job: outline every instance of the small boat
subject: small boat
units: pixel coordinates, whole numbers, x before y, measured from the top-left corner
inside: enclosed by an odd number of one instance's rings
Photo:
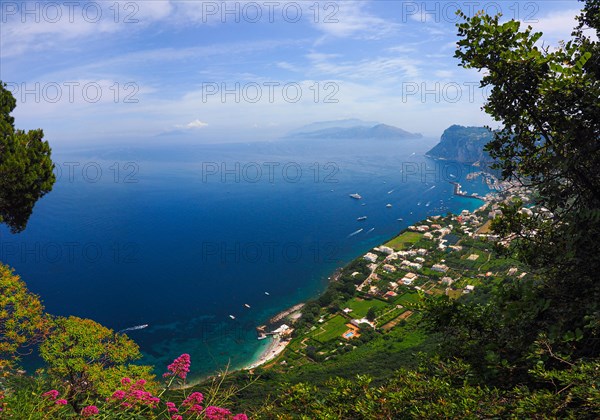
[[[352,194],[348,195],[352,198],[357,199],[361,199],[362,197],[357,193]]]
[[[391,208],[392,206],[393,205],[388,203],[386,206],[387,208]]]
[[[269,292],[264,292],[265,295],[270,295]]]
[[[403,218],[398,218],[397,221],[403,221]]]
[[[367,219],[367,216],[360,216],[362,217],[358,217],[357,220],[358,221],[362,221]]]
[[[348,234],[348,238],[349,238],[358,234],[364,230],[363,228],[360,229],[354,232],[349,235]]]
[[[229,317],[233,320],[235,320],[235,316],[234,316],[230,314]]]
[[[132,327],[128,328],[118,331],[118,333],[122,333],[123,332],[140,330],[148,327],[148,324],[141,324],[143,325],[139,325]]]
[[[367,203],[362,203],[361,206],[365,206],[366,204]]]
[[[246,308],[250,308],[252,307],[248,304],[244,304],[244,305]]]
[[[387,194],[391,194],[394,190],[393,189],[389,191],[388,190]]]

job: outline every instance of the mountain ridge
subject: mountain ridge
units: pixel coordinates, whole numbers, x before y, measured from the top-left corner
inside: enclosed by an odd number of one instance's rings
[[[450,160],[462,163],[489,162],[494,161],[484,149],[485,145],[493,139],[493,132],[485,127],[471,126],[452,125],[443,132],[439,143],[426,153],[426,155],[434,158]]]
[[[358,139],[362,138],[377,139],[415,139],[422,138],[421,133],[412,133],[398,127],[381,123],[364,122],[359,120],[340,120],[341,126],[330,126],[336,123],[335,121],[318,123],[313,123],[290,132],[286,138],[300,138],[315,139],[319,138],[326,139]],[[363,123],[359,125],[345,126],[354,123]]]

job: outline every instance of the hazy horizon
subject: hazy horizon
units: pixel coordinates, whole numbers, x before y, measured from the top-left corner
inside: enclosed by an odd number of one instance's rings
[[[453,56],[456,42],[455,11],[460,7],[469,15],[480,9],[492,14],[500,12],[546,33],[539,42],[556,47],[559,40],[568,38],[580,4],[572,1],[534,2],[451,2],[365,1],[333,2],[167,1],[146,2],[3,2],[1,7],[0,44],[0,78],[17,98],[16,125],[24,129],[43,128],[50,145],[119,143],[133,139],[141,144],[151,141],[170,143],[167,133],[182,132],[200,142],[256,141],[277,139],[294,128],[317,121],[351,118],[377,121],[436,138],[450,125],[494,125],[481,109],[486,94],[477,87],[481,74],[460,68]]]

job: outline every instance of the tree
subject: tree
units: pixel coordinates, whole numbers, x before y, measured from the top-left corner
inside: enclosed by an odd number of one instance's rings
[[[377,315],[376,312],[376,308],[373,306],[371,306],[368,310],[366,314],[366,318],[370,321],[374,321]]]
[[[504,367],[516,381],[523,376],[514,375],[515,370],[525,374],[539,360],[551,368],[570,369],[572,362],[582,358],[598,358],[600,351],[600,258],[597,242],[600,234],[600,45],[586,36],[589,30],[600,31],[600,0],[588,0],[582,11],[571,39],[555,50],[538,45],[542,34],[533,32],[530,27],[522,31],[518,21],[499,22],[501,18],[478,14],[470,18],[461,13],[464,23],[458,24],[458,34],[461,38],[455,55],[463,67],[485,71],[480,87],[491,87],[491,93],[483,109],[501,125],[486,148],[506,179],[515,180],[534,190],[537,210],[530,216],[521,211],[522,203],[517,201],[504,205],[502,217],[496,218],[492,226],[501,236],[514,238],[507,252],[528,265],[538,274],[531,280],[507,281],[497,289],[487,307],[465,307],[470,303],[441,304],[435,308],[437,324],[458,333],[449,335],[469,337],[474,359],[485,360],[488,366]],[[458,308],[465,316],[450,316]]]
[[[111,392],[118,388],[121,378],[126,377],[144,379],[153,378],[151,366],[138,366],[130,363],[141,357],[138,345],[125,335],[117,333],[91,320],[72,316],[68,318],[56,317],[50,336],[40,345],[40,354],[48,366],[48,373],[62,382],[68,390],[68,400],[78,412],[78,405],[89,395],[109,396]]]
[[[11,364],[19,356],[19,351],[38,343],[48,331],[48,320],[43,311],[43,307],[38,297],[28,291],[25,283],[7,266],[0,263],[0,368]]]
[[[55,179],[51,157],[51,150],[47,141],[43,141],[43,131],[39,129],[26,132],[14,128],[14,118],[10,115],[16,106],[16,101],[10,92],[5,89],[5,85],[0,80],[0,220],[8,225],[13,233],[21,232],[26,226],[36,202],[52,189]]]

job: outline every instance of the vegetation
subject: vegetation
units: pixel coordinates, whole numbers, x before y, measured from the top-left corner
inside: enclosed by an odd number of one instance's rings
[[[43,141],[44,132],[40,129],[25,132],[14,127],[14,118],[10,115],[16,106],[16,101],[10,92],[5,89],[5,85],[0,80],[0,221],[6,223],[13,233],[22,231],[26,226],[36,202],[52,189],[55,179],[51,157],[51,150],[47,141]]]
[[[514,238],[503,253],[516,257],[539,274],[528,281],[506,281],[499,284],[486,303],[453,302],[447,299],[432,303],[429,318],[432,330],[444,331],[448,338],[447,352],[460,355],[477,367],[481,376],[502,386],[526,382],[541,386],[530,373],[540,364],[551,369],[571,369],[575,364],[597,359],[600,346],[600,284],[598,280],[600,258],[597,252],[597,239],[600,235],[600,177],[596,169],[600,159],[599,139],[600,131],[600,69],[598,65],[598,44],[585,37],[583,30],[585,25],[598,32],[599,1],[587,1],[573,39],[554,52],[536,45],[541,35],[530,30],[519,31],[519,22],[499,23],[498,17],[478,15],[459,25],[459,48],[456,54],[464,67],[487,71],[481,86],[493,86],[485,110],[503,125],[487,148],[506,179],[515,179],[536,191],[536,204],[540,211],[529,215],[521,210],[522,203],[515,201],[502,206],[502,216],[494,219],[493,230],[506,238]]]
[[[0,264],[0,369],[12,367],[24,350],[30,352],[33,345],[40,341],[47,332],[48,328],[47,318],[43,311],[43,307],[38,297],[28,291],[24,282],[7,266]]]
[[[384,245],[396,249],[402,249],[409,248],[420,240],[422,236],[422,234],[415,232],[406,232],[393,239]]]

